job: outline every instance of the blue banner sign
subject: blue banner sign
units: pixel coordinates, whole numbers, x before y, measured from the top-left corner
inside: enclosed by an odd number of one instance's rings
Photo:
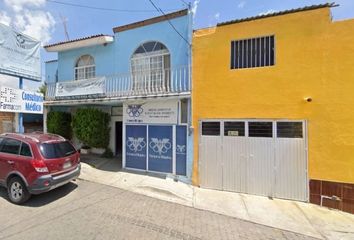
[[[133,168],[137,169],[146,170],[146,155],[147,151],[146,126],[128,125],[126,127],[126,167],[129,168]]]
[[[187,127],[185,126],[176,126],[176,174],[186,176],[186,169],[187,151]]]
[[[149,141],[148,146],[149,144],[148,165],[148,170],[153,171],[169,173],[172,173],[172,155],[173,151],[172,126],[149,126],[148,132],[149,136]]]

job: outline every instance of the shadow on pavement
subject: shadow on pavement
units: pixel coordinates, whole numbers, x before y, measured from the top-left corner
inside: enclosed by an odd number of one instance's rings
[[[49,204],[59,199],[64,197],[73,191],[77,188],[77,184],[73,182],[71,182],[67,184],[58,188],[52,190],[48,192],[37,195],[32,195],[30,199],[26,202],[22,205],[24,206],[31,207],[41,207],[45,205]],[[7,191],[4,187],[0,187],[0,196],[8,201]]]
[[[88,164],[93,167],[100,170],[114,172],[118,172],[122,170],[122,160],[121,156],[117,156],[113,158],[102,158],[101,156],[93,154],[89,154],[87,155],[81,154],[81,161]]]

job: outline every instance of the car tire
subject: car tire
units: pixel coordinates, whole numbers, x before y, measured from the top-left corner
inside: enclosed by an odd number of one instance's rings
[[[27,201],[30,197],[30,193],[29,193],[25,184],[21,178],[17,177],[14,177],[9,180],[7,188],[8,194],[9,199],[12,203],[20,205]]]

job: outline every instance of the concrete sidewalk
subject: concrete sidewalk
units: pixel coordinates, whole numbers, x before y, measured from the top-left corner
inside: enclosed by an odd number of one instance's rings
[[[271,200],[265,197],[243,194],[203,189],[180,182],[176,182],[172,179],[161,175],[152,176],[146,174],[132,173],[124,171],[108,171],[100,169],[110,169],[109,164],[113,161],[105,161],[97,168],[93,167],[85,163],[82,163],[82,171],[80,177],[82,179],[116,187],[163,200],[172,202],[237,218],[277,228],[295,232],[321,239],[354,239],[354,215],[335,210],[332,210],[315,205],[306,203],[276,199]]]

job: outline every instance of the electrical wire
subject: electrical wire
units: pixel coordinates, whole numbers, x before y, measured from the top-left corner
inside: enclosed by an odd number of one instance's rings
[[[149,2],[153,5],[156,10],[163,14],[163,15],[170,25],[179,36],[190,46],[191,46],[191,45],[187,39],[179,32],[171,22],[166,16],[166,15],[162,9],[156,6],[152,0],[149,0]]]
[[[189,6],[189,3],[184,0],[180,0],[184,5]]]
[[[124,9],[106,8],[90,6],[86,5],[77,4],[73,3],[65,2],[54,0],[46,0],[47,2],[57,4],[69,6],[83,8],[98,10],[107,11],[121,12],[138,13],[154,12],[158,11],[159,12],[156,8],[156,10],[142,10]],[[170,9],[167,11],[174,11],[178,9],[176,9]]]

